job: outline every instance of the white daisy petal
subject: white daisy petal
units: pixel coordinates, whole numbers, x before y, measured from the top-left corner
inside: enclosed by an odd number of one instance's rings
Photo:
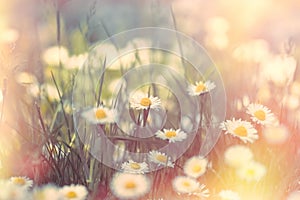
[[[125,173],[132,173],[143,174],[149,171],[148,164],[144,162],[140,163],[132,161],[134,160],[130,160],[128,161],[123,163],[121,167],[122,169]]]
[[[113,176],[110,186],[112,193],[117,197],[121,199],[137,199],[143,196],[149,192],[151,185],[149,180],[146,175],[137,174],[117,173]]]
[[[33,192],[33,200],[61,200],[63,198],[62,194],[59,193],[59,188],[56,187],[56,186],[49,184],[47,185],[45,185],[39,188],[35,188]]]
[[[167,140],[170,142],[168,143],[173,143],[178,141],[179,142],[185,140],[187,138],[187,134],[179,129],[176,130],[172,129],[164,129],[163,131],[159,131],[155,134],[156,136],[157,137],[163,140]]]
[[[114,109],[110,109],[103,106],[98,106],[100,107],[95,107],[82,112],[81,116],[91,123],[92,124],[99,124],[114,123],[116,120],[116,112]]]
[[[274,124],[276,120],[275,116],[274,115],[267,107],[260,104],[251,104],[247,107],[247,111],[246,112],[251,115],[251,119],[255,122],[259,124],[266,125]]]
[[[154,150],[152,150],[151,152],[150,150],[148,157],[150,161],[159,165],[161,165],[170,167],[174,167],[174,163],[171,162],[171,158],[167,155],[164,153]]]
[[[204,174],[205,173],[207,169],[208,161],[207,159],[199,156],[195,156],[190,158],[185,162],[183,169],[184,169],[184,173],[188,176],[193,178],[197,178]]]
[[[194,84],[189,85],[188,87],[188,91],[189,95],[193,96],[197,96],[211,91],[212,90],[216,87],[215,83],[212,83],[214,82],[208,80],[208,81],[205,82],[201,81],[197,82]]]
[[[231,120],[226,120],[226,121],[221,123],[220,126],[221,129],[225,131],[225,134],[230,134],[235,137],[237,137],[243,141],[245,143],[249,142],[252,143],[259,138],[258,133],[257,135],[257,130],[253,127],[251,123],[246,121],[242,121],[241,119],[235,120],[234,118]]]
[[[11,177],[10,180],[13,184],[24,188],[27,189],[31,188],[33,184],[33,181],[26,177],[23,177],[19,176],[17,177]]]
[[[147,94],[141,93],[137,93],[133,95],[132,94],[129,100],[130,104],[130,107],[137,110],[148,109],[148,108],[153,109],[160,109],[161,105],[161,101],[158,97],[148,96]]]

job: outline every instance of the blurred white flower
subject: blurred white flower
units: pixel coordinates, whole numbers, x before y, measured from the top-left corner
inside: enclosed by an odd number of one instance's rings
[[[185,140],[187,138],[187,134],[179,129],[176,130],[172,129],[163,129],[163,131],[159,131],[155,133],[155,136],[163,140],[167,140],[170,142],[168,143],[173,143],[179,141],[179,142]]]
[[[292,83],[290,87],[290,90],[291,94],[296,96],[300,96],[300,82],[299,81],[296,81],[292,82]]]
[[[4,28],[6,29],[1,29],[0,40],[0,44],[3,43],[13,43],[17,41],[19,37],[19,32],[17,30],[9,28]]]
[[[30,199],[30,194],[28,190],[28,188],[20,186],[11,182],[12,181],[6,180],[0,180],[0,189],[1,187],[0,198],[2,200],[26,200]]]
[[[252,143],[259,138],[258,133],[257,135],[257,130],[253,127],[251,123],[247,121],[242,121],[241,119],[235,120],[234,118],[231,120],[226,120],[226,121],[221,123],[220,128],[225,131],[225,134],[229,134],[240,139],[245,143],[249,142]]]
[[[289,134],[288,128],[283,125],[278,125],[276,126],[267,126],[262,130],[262,134],[266,141],[271,144],[281,144],[288,140]]]
[[[158,97],[148,96],[147,94],[138,92],[130,96],[129,103],[130,101],[130,106],[131,108],[139,110],[144,109],[149,109],[147,108],[154,109],[159,109],[161,106],[161,101]]]
[[[177,192],[181,194],[192,194],[198,190],[200,185],[195,179],[189,177],[183,176],[178,176],[174,178],[172,182],[173,189]]]
[[[240,198],[239,194],[233,191],[229,190],[221,190],[218,194],[218,195],[221,199],[222,200],[240,200]]]
[[[246,164],[248,164],[253,158],[253,154],[250,148],[246,146],[242,145],[234,145],[229,147],[225,150],[224,157],[225,163],[230,166],[234,168],[239,168]]]
[[[61,46],[54,46],[50,47],[43,52],[42,57],[45,64],[52,66],[59,66],[60,62],[63,64],[67,62],[69,58],[68,50],[65,47]]]
[[[201,176],[205,173],[207,169],[208,161],[206,158],[198,156],[194,156],[190,158],[189,158],[185,163],[183,167],[184,173],[188,176],[193,178],[197,178]]]
[[[229,23],[225,18],[221,17],[214,17],[207,20],[207,23],[205,27],[207,34],[205,38],[205,42],[207,45],[218,49],[221,50],[225,49],[228,45],[229,44],[229,40],[227,34],[227,33],[229,29]]]
[[[59,101],[60,99],[59,94],[57,89],[54,85],[48,84],[46,83],[41,86],[42,95],[46,97],[52,102]]]
[[[287,199],[285,200],[299,200],[300,198],[300,190],[298,190],[291,192],[287,197]]]
[[[255,122],[259,124],[265,125],[269,125],[274,124],[274,123],[276,120],[274,115],[266,106],[259,104],[255,104],[251,103],[247,108],[247,110],[246,112],[251,115],[251,119]]]
[[[66,185],[59,189],[59,192],[62,196],[63,197],[62,200],[86,200],[88,193],[88,192],[85,186],[81,185],[75,185],[71,184],[73,185]]]
[[[276,86],[284,86],[288,85],[292,82],[296,68],[297,63],[294,57],[285,55],[275,55],[270,57],[263,62],[261,63],[260,68],[261,75],[260,77],[260,81],[264,83],[267,81],[273,82]]]
[[[121,199],[138,199],[143,196],[149,192],[151,186],[150,181],[147,176],[139,174],[138,174],[117,173],[113,176],[110,186],[112,193],[117,197]]]
[[[254,62],[258,63],[264,60],[270,56],[269,47],[268,43],[264,40],[260,39],[254,39],[256,40],[252,40],[238,46],[233,52],[233,56],[236,60],[241,61],[250,62]]]
[[[116,110],[107,108],[108,107],[100,106],[98,107],[96,107],[88,109],[82,112],[81,116],[87,120],[89,122],[93,124],[99,124],[114,123],[116,120]]]
[[[236,172],[239,178],[240,178],[248,182],[257,181],[259,181],[265,176],[266,172],[266,167],[262,164],[255,161],[252,161],[247,164],[242,166],[243,167],[238,168]]]
[[[38,82],[36,77],[34,77],[36,76],[32,74],[27,72],[21,72],[17,74],[16,75],[16,81],[21,84],[37,84]]]
[[[285,105],[288,109],[293,110],[297,109],[298,108],[300,104],[300,100],[299,99],[300,97],[296,95],[290,94],[291,95],[284,96],[283,101],[283,105]]]
[[[143,174],[149,171],[148,164],[144,162],[140,163],[136,162],[132,160],[130,160],[121,164],[123,165],[121,166],[122,170],[126,173],[130,173]]]
[[[153,150],[149,152],[148,157],[149,161],[150,161],[159,165],[167,166],[170,167],[174,167],[174,163],[172,163],[171,159],[172,158],[164,153],[154,150]]]
[[[85,54],[73,55],[67,59],[65,63],[64,62],[64,67],[68,69],[78,69],[82,67],[84,63],[87,59],[88,55],[87,53],[83,53]]]
[[[212,90],[216,87],[215,83],[212,83],[214,82],[208,80],[208,81],[205,82],[201,81],[197,82],[194,84],[189,85],[187,90],[188,90],[189,95],[193,96],[197,96],[211,91]]]
[[[59,188],[51,184],[46,184],[48,185],[43,185],[42,187],[38,187],[34,188],[33,192],[32,193],[33,200],[62,200],[63,196],[60,194],[59,189]]]

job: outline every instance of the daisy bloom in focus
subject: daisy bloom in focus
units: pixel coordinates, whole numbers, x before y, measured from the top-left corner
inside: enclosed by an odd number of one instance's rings
[[[61,188],[60,191],[59,191],[62,196],[63,200],[85,200],[88,194],[88,192],[85,186],[81,185],[75,185],[71,184],[73,185],[67,185]]]
[[[183,141],[185,138],[186,140],[187,134],[179,129],[176,130],[172,129],[163,129],[163,131],[159,131],[155,134],[156,136],[157,137],[163,140],[167,140],[170,142],[168,143],[173,143],[179,141]]]
[[[253,154],[250,148],[242,145],[235,145],[228,147],[225,151],[224,155],[225,163],[230,166],[236,168],[238,168],[244,165],[249,163],[253,158]]]
[[[130,107],[137,110],[148,109],[159,109],[161,106],[161,101],[158,97],[148,96],[147,94],[143,93],[135,93],[133,96],[132,94],[129,100],[130,104]]]
[[[241,119],[235,120],[233,117],[233,120],[226,120],[226,122],[222,122],[220,126],[221,129],[225,131],[225,134],[230,134],[235,137],[237,137],[243,141],[245,143],[249,142],[252,143],[259,138],[258,133],[257,135],[257,130],[253,127],[251,123],[246,121],[242,121]]]
[[[149,171],[149,169],[147,163],[143,162],[142,163],[134,162],[133,160],[129,160],[129,161],[123,163],[121,167],[124,172],[127,173],[131,173],[144,174],[144,173]]]
[[[214,83],[210,81],[206,81],[206,82],[201,81],[199,82],[194,83],[196,84],[192,84],[188,86],[188,91],[189,95],[194,96],[196,96],[209,92],[216,87]]]
[[[164,153],[154,150],[152,150],[151,152],[150,150],[148,157],[150,161],[156,163],[156,164],[170,167],[174,167],[174,163],[171,162],[171,158]]]
[[[46,185],[45,185],[40,188],[35,188],[33,192],[33,200],[60,200],[62,199],[62,195],[59,193],[59,189],[55,186],[50,184]]]
[[[177,192],[181,194],[192,194],[197,191],[200,185],[195,179],[189,177],[183,176],[178,176],[174,178],[172,182],[173,189]]]
[[[10,179],[11,183],[13,183],[15,185],[26,188],[26,189],[30,189],[28,188],[32,187],[33,183],[33,181],[26,177],[24,177],[18,176],[20,177],[11,177]]]
[[[91,123],[94,124],[99,124],[114,123],[116,120],[116,112],[114,109],[110,109],[103,106],[98,106],[100,107],[95,107],[82,112],[81,116]]]
[[[274,114],[270,111],[267,107],[260,104],[251,104],[247,107],[247,111],[246,112],[251,115],[251,119],[255,122],[262,125],[267,125],[274,124],[275,120]]]
[[[249,163],[240,168],[236,171],[239,178],[240,177],[242,179],[248,181],[246,182],[256,181],[260,181],[262,177],[263,178],[266,173],[266,167],[262,164],[255,161],[253,161]]]
[[[195,156],[190,158],[185,162],[185,163],[183,167],[184,171],[184,173],[188,176],[193,178],[197,178],[204,174],[206,171],[208,163],[208,161],[207,159],[200,156]]]
[[[221,190],[218,195],[219,196],[221,200],[240,200],[240,196],[238,195],[239,194],[230,190]]]
[[[149,179],[145,175],[137,174],[117,173],[113,176],[110,186],[112,193],[117,197],[121,199],[137,199],[143,196],[149,192],[151,186],[150,183]]]

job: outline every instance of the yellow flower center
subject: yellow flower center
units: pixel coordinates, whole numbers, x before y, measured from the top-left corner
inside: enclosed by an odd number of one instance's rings
[[[137,163],[130,163],[130,167],[133,169],[137,170],[141,168],[141,166]]]
[[[193,165],[192,171],[195,173],[199,173],[202,169],[203,168],[199,165],[195,165],[194,167]]]
[[[234,130],[234,133],[239,136],[244,137],[248,135],[247,130],[244,126],[240,126],[238,127]]]
[[[156,158],[157,160],[163,163],[166,163],[167,161],[167,157],[163,155],[157,155]]]
[[[255,112],[254,115],[258,120],[264,121],[266,119],[266,115],[264,111],[263,110],[259,110]]]
[[[132,189],[136,188],[136,186],[135,182],[130,181],[126,183],[125,186],[126,189]]]
[[[141,105],[144,106],[148,107],[149,106],[152,104],[151,100],[148,98],[142,98],[140,102]]]
[[[255,170],[253,169],[249,169],[248,168],[247,173],[249,176],[254,176],[255,174]]]
[[[187,181],[185,181],[181,184],[185,187],[190,187],[191,186],[189,182]]]
[[[103,119],[107,116],[105,111],[102,109],[97,109],[95,113],[95,117],[98,119]]]
[[[177,134],[175,131],[167,131],[165,134],[166,137],[169,138],[175,137]]]
[[[78,197],[77,196],[77,194],[73,191],[69,191],[65,196],[70,199]]]
[[[199,83],[196,87],[195,91],[198,92],[202,92],[206,90],[207,89],[205,85],[203,84],[205,83]]]
[[[25,185],[26,184],[26,180],[23,178],[18,177],[13,179],[13,183],[19,185]]]

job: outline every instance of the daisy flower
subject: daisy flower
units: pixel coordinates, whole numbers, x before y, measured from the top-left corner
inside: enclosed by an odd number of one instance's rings
[[[254,181],[258,181],[262,179],[266,173],[266,168],[263,164],[253,161],[249,163],[240,168],[236,171],[239,178],[240,177],[242,179],[247,181],[248,182]]]
[[[28,188],[32,187],[33,183],[33,181],[26,177],[23,177],[19,176],[17,177],[11,177],[10,180],[12,184],[13,182],[13,184],[24,188],[26,189],[30,189]]]
[[[151,152],[150,150],[148,157],[150,161],[156,163],[156,164],[170,167],[174,167],[174,163],[171,162],[171,158],[164,153],[154,150],[152,150]]]
[[[247,111],[246,112],[251,115],[251,119],[255,122],[259,124],[266,125],[273,124],[275,121],[275,117],[274,115],[267,107],[260,104],[251,104],[247,107]]]
[[[229,134],[228,133],[235,137],[237,137],[243,141],[245,143],[249,142],[252,143],[256,140],[257,140],[259,136],[258,137],[257,131],[252,125],[251,123],[246,121],[242,121],[241,119],[235,120],[233,117],[233,120],[226,120],[226,122],[222,122],[220,126],[221,129],[225,131],[225,134]]]
[[[188,87],[188,91],[189,95],[193,96],[197,96],[211,91],[212,90],[216,87],[215,83],[212,82],[208,80],[209,81],[203,82],[204,81],[197,82],[194,84],[189,85]]]
[[[158,97],[148,96],[147,94],[143,93],[137,93],[133,95],[132,95],[129,100],[130,104],[130,107],[137,110],[147,109],[149,108],[158,110],[161,106],[161,101]]]
[[[143,196],[149,192],[151,186],[150,183],[149,179],[145,175],[139,174],[116,173],[113,177],[110,186],[112,193],[117,197],[121,199],[137,199]]]
[[[247,147],[243,145],[234,145],[229,147],[225,150],[225,151],[224,155],[225,163],[230,166],[236,168],[238,168],[244,165],[249,163],[253,158],[253,154],[250,148]]]
[[[196,179],[190,177],[184,176],[178,176],[173,179],[172,184],[173,188],[177,193],[182,194],[194,195],[199,197],[202,198],[200,199],[209,197],[209,191],[204,184],[200,184]]]
[[[221,190],[218,195],[219,196],[221,200],[240,200],[240,195],[239,197],[238,193],[235,192],[230,190]]]
[[[184,173],[188,176],[193,178],[197,178],[204,174],[206,171],[208,163],[208,161],[207,159],[200,156],[196,156],[189,158],[185,163],[183,167]]]
[[[35,188],[33,192],[33,200],[60,200],[62,199],[62,195],[59,193],[59,189],[55,186],[51,184],[47,184],[49,185],[45,185],[40,188]]]
[[[61,188],[59,192],[62,196],[63,197],[62,200],[85,200],[88,194],[88,192],[85,186],[81,185],[75,185],[71,184],[73,185],[67,185]]]
[[[144,174],[144,173],[149,171],[148,164],[144,162],[140,163],[132,161],[134,160],[130,160],[128,161],[123,163],[121,167],[124,172],[127,173],[131,173]]]
[[[82,117],[86,119],[88,121],[93,124],[99,124],[114,123],[116,119],[116,112],[114,109],[110,109],[103,106],[98,106],[100,107],[95,107],[82,112]]]
[[[167,140],[170,142],[168,143],[173,143],[178,141],[182,141],[187,138],[187,134],[179,129],[176,130],[172,129],[163,129],[163,131],[160,131],[156,132],[155,136],[163,140]]]

